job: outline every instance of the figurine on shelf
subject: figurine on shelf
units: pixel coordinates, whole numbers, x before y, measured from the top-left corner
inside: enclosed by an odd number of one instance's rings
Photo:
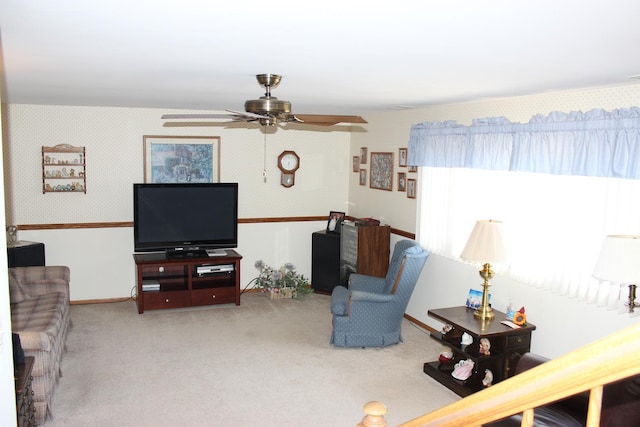
[[[485,370],[485,375],[482,381],[483,386],[488,387],[492,385],[493,379],[493,373],[488,369]]]
[[[467,333],[465,331],[462,335],[460,344],[463,345],[469,345],[473,343],[473,337]]]
[[[472,374],[475,363],[471,360],[467,359],[468,360],[462,360],[455,364],[454,369],[451,375],[456,379],[461,380],[465,380],[469,378]]]
[[[453,353],[449,347],[444,347],[439,356],[439,361],[442,363],[449,363],[453,358]]]
[[[490,354],[491,343],[490,343],[489,339],[485,338],[481,338],[479,344],[479,353],[486,356],[489,356]]]

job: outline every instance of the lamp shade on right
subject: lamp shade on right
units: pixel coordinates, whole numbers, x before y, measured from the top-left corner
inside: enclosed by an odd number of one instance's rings
[[[640,236],[636,235],[610,235],[605,237],[600,254],[593,272],[593,277],[602,280],[623,284],[636,284],[640,283]]]

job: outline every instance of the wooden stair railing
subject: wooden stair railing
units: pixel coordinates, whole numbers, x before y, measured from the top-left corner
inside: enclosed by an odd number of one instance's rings
[[[477,427],[512,415],[523,413],[521,427],[532,427],[534,419],[533,409],[590,390],[587,420],[586,427],[598,427],[600,418],[603,386],[616,381],[640,374],[640,323],[610,335],[593,343],[512,377],[458,401],[403,423],[399,427]],[[384,420],[385,406],[377,406],[377,402],[370,402],[364,407],[375,409],[376,414],[367,414],[358,426],[365,427],[387,426]],[[376,424],[367,424],[368,415],[375,415]],[[381,407],[384,411],[380,415]]]

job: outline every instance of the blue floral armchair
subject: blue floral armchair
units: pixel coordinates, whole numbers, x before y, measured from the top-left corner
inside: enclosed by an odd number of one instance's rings
[[[401,323],[409,300],[429,253],[413,240],[402,240],[396,243],[385,279],[357,274],[352,274],[349,279],[349,289],[342,286],[335,287],[332,293],[331,308],[333,316],[333,330],[330,343],[340,347],[380,347],[395,344],[402,341],[401,332]]]

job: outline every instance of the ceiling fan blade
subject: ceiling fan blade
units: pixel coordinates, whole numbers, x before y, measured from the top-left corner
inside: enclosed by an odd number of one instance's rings
[[[171,120],[176,119],[220,119],[225,118],[223,119],[228,119],[232,117],[232,115],[225,113],[222,114],[218,113],[213,113],[211,114],[207,113],[202,114],[166,114],[162,115],[161,119],[167,119]]]
[[[306,124],[326,126],[330,126],[335,125],[339,123],[366,123],[368,122],[359,116],[343,115],[328,115],[306,114],[295,114],[296,121],[301,122]]]
[[[222,119],[236,121],[253,121],[264,118],[269,118],[266,116],[248,112],[242,112],[231,110],[224,110],[228,113],[207,113],[185,114],[165,114],[160,118],[167,120],[181,120],[185,119],[190,120]]]
[[[224,110],[235,115],[253,119],[269,118],[268,116],[264,115],[257,114],[249,112],[243,112],[231,110]]]

